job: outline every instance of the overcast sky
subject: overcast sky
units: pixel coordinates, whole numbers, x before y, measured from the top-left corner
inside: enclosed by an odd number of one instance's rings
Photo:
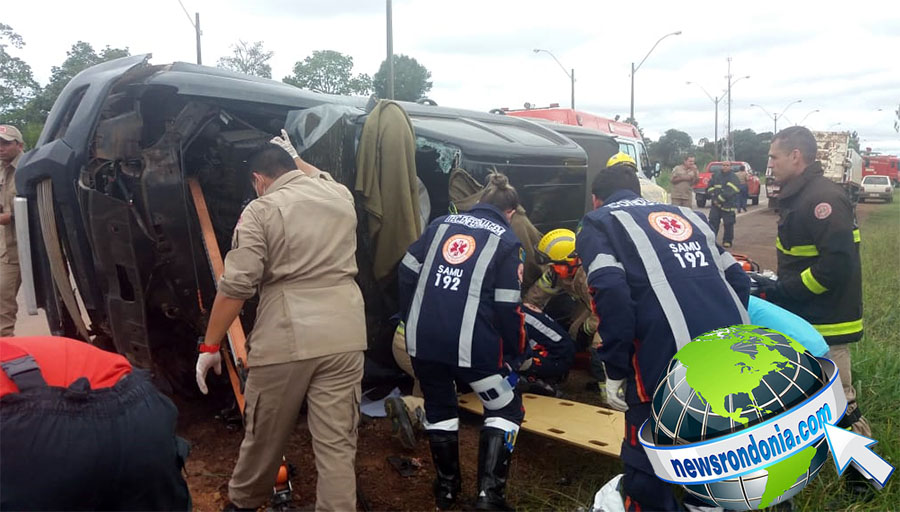
[[[900,136],[893,129],[894,112],[900,102],[900,9],[892,1],[818,2],[757,1],[753,2],[644,2],[468,0],[442,1],[394,0],[394,52],[412,56],[431,71],[434,86],[429,96],[441,105],[482,110],[498,107],[521,108],[525,101],[542,107],[554,102],[569,106],[570,80],[549,54],[532,52],[535,47],[551,51],[568,68],[576,68],[576,108],[610,117],[628,117],[631,61],[640,62],[660,36],[680,30],[682,34],[664,39],[635,75],[635,117],[652,140],[671,127],[686,131],[696,140],[713,137],[714,103],[692,81],[701,85],[713,96],[724,93],[729,55],[735,80],[748,75],[732,88],[732,128],[771,132],[774,121],[754,103],[777,115],[794,99],[803,101],[788,108],[778,127],[801,122],[812,129],[858,130],[863,147],[900,155]],[[293,64],[315,50],[332,49],[354,57],[355,71],[374,75],[385,56],[385,1],[377,0],[181,0],[189,13],[201,12],[203,63],[213,65],[239,39],[262,42],[275,53],[271,63],[275,80],[290,74]],[[25,38],[26,48],[8,50],[28,62],[42,85],[76,40],[85,40],[98,49],[106,45],[129,48],[132,53],[153,53],[153,64],[196,60],[194,31],[178,0],[77,2],[50,0],[40,3],[41,16],[34,7],[5,9],[1,20]],[[720,101],[720,134],[725,133],[726,101]]]

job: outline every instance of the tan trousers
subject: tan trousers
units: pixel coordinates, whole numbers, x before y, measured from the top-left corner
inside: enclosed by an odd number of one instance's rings
[[[17,296],[21,281],[20,266],[15,264],[0,262],[0,337],[10,337],[14,336],[14,330],[18,309]]]
[[[850,413],[857,409],[856,392],[852,382],[850,344],[841,344],[829,346],[830,357],[835,363],[838,369],[842,384],[843,389],[848,402],[847,413]],[[863,416],[850,427],[854,432],[871,438],[871,429],[867,419]]]
[[[317,473],[316,511],[356,511],[356,488],[355,459],[364,355],[361,350],[294,362],[254,367],[250,369],[246,385],[245,432],[238,460],[229,484],[229,499],[241,508],[255,508],[264,504],[270,496],[282,455],[290,434],[294,431],[299,411],[305,397],[308,404],[308,425],[311,433]]]
[[[693,206],[692,197],[683,198],[679,198],[671,197],[671,204],[677,206],[682,206],[692,208]]]

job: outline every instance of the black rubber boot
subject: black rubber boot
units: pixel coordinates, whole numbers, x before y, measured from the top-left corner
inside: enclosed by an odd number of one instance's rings
[[[480,433],[478,468],[478,494],[475,505],[475,510],[492,511],[515,511],[505,500],[505,490],[511,457],[511,447],[507,448],[506,432],[496,428],[483,428]]]
[[[429,431],[428,435],[436,476],[433,488],[436,507],[442,511],[453,507],[461,490],[461,477],[459,461],[458,440],[458,432],[444,431]]]

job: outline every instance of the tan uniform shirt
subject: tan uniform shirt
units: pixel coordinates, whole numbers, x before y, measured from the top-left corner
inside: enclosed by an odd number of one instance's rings
[[[748,173],[746,170],[742,170],[735,173],[741,185],[746,185],[748,182]]]
[[[692,185],[697,182],[699,176],[696,169],[688,169],[683,165],[678,165],[673,170],[671,176],[671,197],[678,199],[690,199],[692,196]],[[676,182],[676,178],[683,180]]]
[[[313,178],[298,170],[286,173],[274,181],[264,195],[253,201],[245,208],[235,229],[232,247],[225,258],[225,270],[218,289],[230,298],[247,299],[259,291],[260,298],[255,325],[248,341],[250,367],[302,360],[367,348],[363,297],[354,279],[357,273],[355,254],[357,221],[352,195],[346,187],[337,183],[325,172]]]
[[[0,170],[0,213],[9,213],[13,212],[13,204],[16,193],[14,177],[16,168],[21,156],[21,152],[16,158],[11,161],[9,165],[0,164],[3,167]],[[14,264],[18,264],[18,260],[17,245],[15,233],[15,220],[7,225],[0,225],[0,262]]]

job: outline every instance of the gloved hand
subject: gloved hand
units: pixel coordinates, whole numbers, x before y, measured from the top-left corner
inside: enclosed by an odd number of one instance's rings
[[[607,401],[610,406],[614,409],[623,412],[627,411],[629,408],[625,400],[625,388],[626,382],[624,379],[620,380],[611,379],[607,377],[606,381]]]
[[[270,143],[274,144],[280,147],[286,151],[292,158],[298,158],[298,154],[291,141],[286,131],[282,128],[280,137],[276,136],[270,140]]]
[[[751,277],[755,286],[756,290],[754,294],[760,298],[772,303],[778,304],[782,298],[783,295],[780,289],[778,281],[775,279],[770,278],[757,273],[751,273]],[[751,287],[751,292],[753,292],[753,287]]]
[[[198,388],[204,395],[208,394],[208,389],[205,381],[208,371],[212,368],[217,376],[222,374],[222,365],[221,352],[216,352],[202,352],[199,354],[196,366],[196,377]]]

